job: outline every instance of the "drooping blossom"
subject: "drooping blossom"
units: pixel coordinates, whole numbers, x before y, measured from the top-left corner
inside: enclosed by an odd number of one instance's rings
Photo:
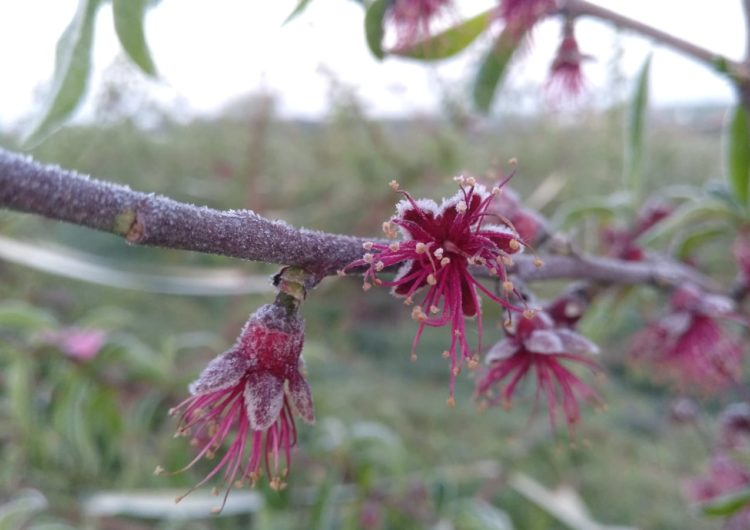
[[[722,497],[745,489],[750,487],[750,469],[725,454],[719,453],[713,457],[709,471],[706,475],[692,480],[685,486],[685,493],[689,500],[697,504],[708,503]],[[724,528],[730,530],[746,530],[750,521],[750,504],[732,514],[725,523]]]
[[[736,320],[733,302],[724,296],[705,294],[689,284],[676,289],[671,296],[669,312],[662,317],[652,322],[634,337],[631,346],[631,354],[635,360],[653,363],[685,390],[696,388],[708,392],[719,390],[735,382],[740,374],[742,359],[742,346],[738,339],[720,323],[719,319]]]
[[[606,253],[610,256],[630,261],[642,261],[645,256],[645,251],[637,242],[638,238],[670,215],[674,210],[673,205],[658,199],[647,201],[636,217],[634,224],[628,228],[608,228],[602,231],[601,240],[605,248]]]
[[[501,216],[509,221],[524,242],[530,245],[536,245],[542,239],[548,235],[547,222],[539,213],[523,205],[519,195],[512,189],[508,186],[505,186],[502,193],[495,197],[488,208],[488,212]]]
[[[546,400],[550,422],[555,428],[558,409],[563,412],[571,435],[580,418],[579,399],[598,404],[601,400],[595,390],[581,380],[570,366],[579,365],[594,371],[598,370],[597,364],[589,355],[598,353],[598,347],[580,334],[566,327],[557,327],[551,317],[545,312],[540,312],[529,318],[514,318],[511,327],[505,330],[507,337],[491,348],[485,360],[489,368],[478,381],[476,392],[488,404],[509,408],[522,382],[527,379],[535,388],[535,406],[541,397]]]
[[[41,340],[46,343],[55,346],[72,359],[79,361],[90,361],[100,352],[107,339],[107,333],[103,330],[91,328],[69,327],[54,331],[47,331],[42,334]]]
[[[719,430],[719,446],[725,450],[743,450],[750,453],[750,403],[746,402],[739,402],[728,405],[720,415],[718,420]]]
[[[498,14],[515,35],[520,36],[528,31],[542,18],[546,15],[554,11],[556,2],[553,0],[501,0],[498,9]]]
[[[197,380],[189,386],[191,396],[171,411],[172,415],[180,414],[178,435],[191,437],[191,444],[197,448],[197,455],[182,471],[190,468],[202,459],[219,459],[211,470],[190,492],[219,474],[226,489],[224,503],[232,487],[249,483],[254,485],[265,469],[272,489],[283,489],[286,485],[284,480],[291,462],[291,450],[297,439],[293,410],[307,422],[314,422],[314,411],[310,388],[301,370],[301,354],[304,336],[304,321],[295,311],[277,302],[260,307],[250,318],[233,347],[210,362]]]
[[[438,327],[450,325],[452,329],[450,347],[442,354],[451,360],[451,372],[449,404],[453,404],[454,381],[466,359],[473,367],[478,362],[469,345],[465,324],[465,318],[477,317],[479,340],[481,344],[482,325],[479,292],[509,310],[519,312],[524,310],[509,301],[515,290],[506,273],[506,266],[512,263],[511,256],[523,250],[523,242],[513,227],[500,219],[500,224],[492,223],[497,219],[487,211],[491,200],[502,192],[499,186],[489,192],[472,177],[458,177],[459,191],[439,205],[428,199],[415,200],[394,181],[390,185],[406,197],[397,205],[397,214],[383,226],[388,238],[396,239],[399,228],[403,239],[389,244],[374,242],[364,243],[364,257],[348,265],[342,272],[355,268],[366,268],[364,275],[364,289],[369,289],[373,284],[391,286],[393,294],[404,298],[407,305],[414,304],[414,296],[425,287],[426,293],[421,302],[414,306],[411,317],[419,323],[412,349],[412,356],[416,359],[416,349],[425,326]],[[501,280],[506,299],[494,294],[471,274],[470,268],[473,264],[484,269]],[[400,265],[399,272],[392,281],[380,280],[378,272]]]
[[[396,35],[396,48],[408,47],[420,41],[430,37],[431,29],[435,19],[441,14],[452,4],[452,0],[392,0],[387,10],[387,19],[395,29]]]
[[[573,28],[573,22],[566,22],[563,31],[563,35],[550,68],[549,77],[547,83],[547,89],[549,93],[558,96],[566,96],[575,97],[581,94],[585,86],[585,82],[582,70],[582,63],[592,57],[581,53]]]

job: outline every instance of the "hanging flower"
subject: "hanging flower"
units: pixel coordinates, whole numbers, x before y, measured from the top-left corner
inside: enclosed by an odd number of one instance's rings
[[[695,479],[688,483],[685,489],[686,496],[693,502],[701,504],[710,502],[719,498],[750,487],[750,470],[732,458],[720,453],[713,457],[708,474]],[[733,513],[727,520],[723,528],[730,530],[746,530],[750,521],[750,506],[746,506]]]
[[[362,258],[348,265],[341,273],[354,268],[366,268],[364,275],[364,289],[368,290],[373,284],[391,286],[394,294],[405,299],[406,305],[413,305],[416,293],[426,287],[425,297],[412,309],[412,317],[419,325],[412,347],[412,357],[416,360],[416,349],[425,326],[440,327],[450,324],[452,330],[450,346],[443,355],[451,360],[451,372],[449,404],[453,404],[454,381],[466,359],[474,367],[477,363],[477,357],[471,353],[465,326],[465,318],[477,317],[479,340],[481,344],[482,324],[478,291],[482,292],[491,300],[512,311],[519,312],[523,310],[508,300],[515,292],[514,285],[507,279],[506,267],[513,262],[511,256],[523,250],[523,243],[513,226],[500,219],[500,224],[486,223],[488,217],[495,217],[487,211],[492,199],[501,193],[501,187],[495,187],[489,192],[472,177],[458,177],[459,192],[439,205],[429,199],[415,200],[394,181],[390,185],[406,197],[397,206],[397,215],[383,225],[388,238],[395,239],[399,229],[404,239],[390,243],[370,242],[364,244],[365,253]],[[501,280],[505,297],[494,294],[472,275],[470,266],[481,267]],[[400,269],[393,281],[380,280],[378,273],[398,265]]]
[[[535,404],[541,396],[546,399],[550,422],[555,428],[558,408],[562,410],[571,435],[580,418],[579,398],[594,403],[601,401],[597,393],[574,373],[568,366],[577,364],[595,371],[599,366],[588,356],[599,351],[596,345],[581,335],[567,328],[557,327],[551,317],[545,312],[539,312],[531,318],[514,318],[510,328],[506,330],[507,338],[496,344],[488,353],[485,360],[489,367],[485,374],[479,379],[476,390],[478,395],[486,399],[487,404],[509,408],[521,382],[525,379],[535,377]]]
[[[608,255],[630,261],[642,261],[645,257],[645,251],[637,242],[638,238],[657,224],[671,215],[674,210],[673,206],[661,200],[648,200],[638,213],[632,228],[608,228],[602,231],[601,240]]]
[[[510,28],[515,35],[522,35],[532,28],[541,18],[551,13],[555,10],[555,0],[501,0],[498,9],[499,16],[504,20],[507,27]]]
[[[430,36],[431,26],[436,18],[452,4],[452,0],[392,0],[387,12],[387,17],[394,27],[396,34],[396,48],[407,47],[427,38]]]
[[[272,489],[283,489],[291,458],[291,450],[297,439],[293,409],[307,422],[314,422],[313,403],[310,388],[301,370],[301,354],[304,336],[304,321],[293,309],[280,303],[262,306],[249,319],[233,347],[209,363],[198,379],[189,386],[192,396],[170,411],[172,415],[180,415],[177,435],[189,437],[198,451],[197,455],[182,471],[189,469],[202,459],[219,459],[212,469],[189,493],[223,472],[222,483],[226,488],[224,503],[232,487],[249,483],[254,485],[265,468]],[[164,470],[157,467],[157,474]]]
[[[691,286],[684,286],[675,290],[671,298],[669,313],[650,324],[633,338],[631,349],[632,356],[638,361],[649,361],[659,366],[684,389],[697,388],[707,391],[716,391],[734,383],[740,375],[742,358],[742,348],[740,342],[721,325],[718,319],[735,320],[734,305],[730,299],[716,295],[708,295]]]
[[[547,87],[548,91],[559,96],[568,96],[575,97],[581,94],[585,85],[582,69],[582,63],[592,57],[581,53],[574,32],[573,21],[566,21],[563,30],[563,36],[551,65]]]

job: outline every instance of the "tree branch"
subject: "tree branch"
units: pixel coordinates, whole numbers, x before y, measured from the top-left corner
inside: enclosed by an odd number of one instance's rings
[[[619,28],[632,31],[655,41],[708,66],[714,70],[725,68],[734,78],[740,86],[750,84],[750,74],[747,64],[733,61],[719,54],[701,47],[638,21],[601,7],[584,0],[561,0],[559,11],[574,16],[587,16],[608,22]],[[746,5],[749,0],[744,0]]]
[[[163,196],[134,191],[127,187],[95,180],[57,166],[40,164],[28,157],[0,149],[0,208],[30,213],[119,235],[134,244],[156,246],[216,254],[250,260],[301,267],[319,278],[333,274],[362,255],[365,239],[296,228],[280,221],[271,221],[249,210],[220,211],[178,202]],[[586,279],[615,284],[648,284],[664,286],[692,283],[711,291],[720,291],[716,283],[690,268],[671,262],[631,262],[608,258],[580,256],[548,256],[542,268],[535,267],[533,256],[514,256],[515,263],[510,271],[525,281],[535,281],[559,279]]]

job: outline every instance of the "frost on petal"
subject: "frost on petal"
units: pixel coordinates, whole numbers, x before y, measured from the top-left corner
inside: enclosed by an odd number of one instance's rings
[[[672,338],[678,337],[687,332],[691,325],[693,318],[691,314],[687,312],[678,312],[667,315],[658,321],[658,326],[666,332]]]
[[[253,365],[253,360],[248,358],[238,350],[234,349],[228,351],[213,359],[206,367],[200,375],[198,379],[189,385],[189,390],[192,395],[204,394],[227,388],[237,384],[247,371]]]
[[[255,372],[248,375],[244,394],[245,404],[249,421],[252,429],[258,431],[267,429],[276,421],[282,408],[284,396],[282,380],[267,372]]]
[[[561,353],[565,352],[563,342],[555,330],[534,330],[524,341],[524,346],[531,352],[541,354],[548,354]]]
[[[307,381],[301,374],[297,373],[289,378],[288,383],[289,397],[294,407],[305,422],[314,423],[315,419],[313,401],[310,387]]]
[[[488,352],[485,359],[486,364],[489,364],[509,358],[518,351],[518,346],[512,341],[506,339],[495,344]]]
[[[598,354],[600,351],[597,345],[582,335],[571,330],[565,329],[557,329],[555,332],[560,340],[562,341],[564,351],[567,353],[576,354]]]

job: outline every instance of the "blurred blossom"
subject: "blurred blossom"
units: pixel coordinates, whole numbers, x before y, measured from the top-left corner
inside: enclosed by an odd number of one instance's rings
[[[704,503],[712,501],[724,496],[750,487],[750,470],[745,466],[725,455],[719,453],[712,460],[709,472],[704,476],[694,479],[688,483],[685,489],[686,496],[694,503]],[[728,518],[723,528],[734,530],[748,530],[750,521],[750,506],[746,506]]]
[[[635,360],[650,362],[661,368],[684,389],[695,388],[705,391],[716,391],[733,384],[740,376],[742,360],[742,346],[738,338],[723,327],[718,319],[737,320],[733,302],[726,297],[706,294],[691,286],[684,286],[675,290],[671,297],[669,311],[662,317],[649,323],[645,329],[634,336],[631,345],[631,354]]]
[[[442,354],[451,361],[451,372],[449,405],[453,403],[455,379],[466,360],[472,368],[478,364],[477,354],[472,354],[467,339],[465,319],[476,317],[480,344],[482,332],[479,290],[491,300],[512,311],[521,312],[522,308],[516,306],[509,300],[517,292],[507,277],[506,267],[513,262],[511,256],[522,251],[523,243],[516,231],[506,223],[494,224],[485,222],[492,215],[487,211],[492,199],[501,193],[500,186],[488,191],[472,177],[458,177],[459,191],[439,205],[428,199],[414,200],[410,194],[399,189],[395,180],[390,185],[406,197],[397,204],[397,214],[383,226],[388,238],[397,237],[399,227],[403,240],[389,244],[369,242],[364,244],[365,252],[363,258],[348,265],[345,269],[366,268],[364,275],[364,290],[371,288],[372,284],[391,286],[393,294],[405,298],[405,304],[412,305],[414,295],[426,286],[427,290],[422,302],[413,307],[412,317],[419,325],[412,347],[412,356],[416,360],[416,350],[425,326],[439,327],[450,325],[452,329],[450,347]],[[470,269],[471,265],[483,268],[502,282],[504,298],[494,294],[474,277]],[[400,264],[400,270],[393,281],[382,281],[377,273]]]
[[[391,0],[386,17],[392,24],[396,32],[396,48],[408,47],[420,41],[430,37],[432,24],[438,16],[453,4],[452,0]]]
[[[555,0],[501,0],[498,8],[498,12],[500,16],[504,21],[506,25],[515,35],[519,36],[531,29],[537,22],[547,14],[552,12],[556,9],[556,4]]]
[[[50,330],[43,333],[41,337],[42,341],[58,348],[69,357],[79,361],[90,361],[98,354],[108,338],[105,331],[99,329],[87,328],[70,327],[55,331]]]
[[[373,498],[371,498],[364,501],[360,508],[359,515],[359,527],[364,530],[374,530],[382,527],[383,521],[383,514],[384,508],[381,501]]]
[[[542,311],[531,318],[514,318],[515,327],[506,330],[507,338],[495,345],[487,354],[486,363],[490,366],[477,383],[477,394],[492,405],[500,404],[509,409],[520,382],[535,375],[535,403],[541,396],[546,399],[551,425],[555,427],[558,407],[562,409],[571,434],[580,417],[579,398],[594,403],[601,401],[597,393],[580,379],[568,366],[580,365],[596,371],[599,366],[588,356],[599,352],[596,345],[581,335],[567,328],[556,327],[551,317]]]
[[[575,97],[581,94],[585,86],[585,82],[582,70],[582,63],[593,57],[581,53],[575,36],[573,22],[566,22],[563,31],[563,36],[551,65],[547,85],[548,90],[552,95],[563,97]]]
[[[669,408],[669,419],[672,423],[679,424],[693,423],[697,419],[699,412],[698,406],[694,400],[690,398],[681,398],[672,402]]]
[[[576,288],[569,291],[548,304],[544,311],[551,317],[556,326],[574,328],[589,306],[591,302],[584,288]]]
[[[601,234],[601,239],[607,255],[630,261],[642,261],[646,255],[640,245],[635,242],[639,237],[670,215],[674,211],[674,207],[670,204],[658,199],[648,201],[639,212],[632,227],[627,229],[608,228],[603,230]]]
[[[546,222],[544,218],[537,212],[522,205],[520,197],[511,187],[505,186],[502,191],[502,193],[495,197],[488,208],[488,213],[499,216],[509,221],[524,242],[530,245],[535,245],[541,239],[547,235]]]
[[[721,413],[718,420],[719,426],[719,443],[722,448],[728,450],[743,450],[750,451],[750,403],[744,402],[740,402],[731,404]]]
[[[291,462],[291,449],[297,442],[296,428],[291,406],[307,422],[314,422],[313,403],[309,385],[301,371],[301,354],[304,337],[304,321],[293,309],[278,302],[260,307],[249,319],[233,347],[213,360],[190,386],[191,396],[169,413],[181,415],[177,435],[191,437],[191,444],[199,449],[198,455],[182,471],[190,468],[201,459],[213,460],[228,439],[229,446],[206,477],[189,491],[200,487],[223,470],[222,483],[226,488],[224,503],[232,487],[240,487],[249,481],[253,486],[265,468],[272,488],[283,489],[286,485],[284,480]],[[280,468],[282,457],[287,464]],[[157,467],[157,473],[163,473],[163,469]]]

